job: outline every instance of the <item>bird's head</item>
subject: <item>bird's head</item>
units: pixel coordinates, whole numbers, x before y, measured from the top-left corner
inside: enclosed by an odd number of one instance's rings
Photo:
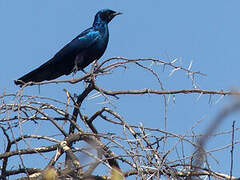
[[[94,22],[98,21],[102,21],[103,22],[108,23],[116,16],[121,14],[123,13],[112,11],[114,10],[106,9],[102,9],[104,10],[100,10],[95,16],[95,20]]]

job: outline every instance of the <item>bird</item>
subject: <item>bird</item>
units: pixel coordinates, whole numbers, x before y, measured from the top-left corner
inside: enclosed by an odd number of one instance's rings
[[[86,67],[94,61],[100,59],[106,50],[109,39],[109,35],[108,24],[115,16],[122,14],[121,12],[117,12],[109,9],[102,9],[96,13],[92,27],[87,29],[81,33],[79,35],[66,45],[49,60],[34,70],[28,73],[16,80],[13,80],[15,84],[21,87],[26,83],[31,82],[41,82],[47,80],[52,80],[57,78],[63,75],[68,75],[71,73],[75,73],[80,70],[84,71],[85,66]]]

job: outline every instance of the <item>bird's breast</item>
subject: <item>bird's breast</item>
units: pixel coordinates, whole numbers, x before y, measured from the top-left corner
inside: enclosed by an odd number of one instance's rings
[[[108,33],[105,34],[99,33],[96,40],[95,41],[91,46],[91,47],[85,49],[85,50],[78,53],[75,59],[75,64],[77,64],[80,70],[84,68],[94,61],[94,60],[99,60],[105,51],[108,43],[108,39],[109,39]]]
[[[96,55],[94,58],[96,58],[93,60],[98,59],[102,56],[106,49],[108,43],[109,37],[108,30],[107,28],[103,31],[99,31],[99,35],[97,41],[93,44],[93,48],[89,49],[91,52],[92,53]]]

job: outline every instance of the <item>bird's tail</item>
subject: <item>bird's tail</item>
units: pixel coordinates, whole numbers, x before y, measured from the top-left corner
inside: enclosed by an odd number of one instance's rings
[[[40,82],[45,80],[47,76],[46,71],[43,70],[45,69],[39,68],[36,69],[26,74],[20,78],[16,80],[14,80],[14,82],[16,85],[20,85],[21,86],[25,84],[25,83],[32,82]]]
[[[20,78],[16,80],[14,80],[14,83],[17,85],[23,86],[25,83],[32,82],[41,82],[45,80],[51,80],[55,79],[59,77],[64,74],[62,72],[58,70],[58,68],[54,62],[54,61],[51,60],[42,65],[38,68],[28,73]]]

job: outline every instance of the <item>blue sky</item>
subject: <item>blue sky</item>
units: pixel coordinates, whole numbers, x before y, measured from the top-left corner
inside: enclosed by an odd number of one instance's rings
[[[156,58],[168,61],[177,58],[182,60],[182,65],[186,67],[193,61],[193,70],[205,73],[207,77],[198,76],[196,80],[201,89],[220,90],[239,89],[239,77],[240,55],[239,51],[240,41],[240,30],[239,11],[240,1],[234,0],[225,1],[221,0],[202,1],[183,0],[179,1],[175,0],[166,1],[162,0],[154,1],[133,0],[129,1],[113,1],[107,0],[77,1],[71,0],[65,1],[53,0],[49,1],[45,0],[39,1],[28,0],[22,1],[0,0],[0,20],[1,24],[0,37],[0,60],[1,64],[0,79],[0,93],[16,93],[19,88],[13,84],[13,80],[32,70],[45,62],[67,43],[84,30],[92,25],[94,16],[97,11],[104,8],[108,8],[125,13],[117,17],[109,24],[110,38],[107,50],[101,60],[111,57],[120,56],[131,58]],[[231,102],[231,98],[225,98],[215,105],[218,96],[213,96],[213,103],[209,105],[209,95],[204,95],[196,102],[198,95],[177,95],[175,104],[171,99],[168,107],[167,120],[167,127],[171,132],[185,134],[198,120],[202,119],[201,123],[194,130],[199,133],[203,132],[220,110]],[[116,101],[117,111],[124,117],[127,122],[134,124],[142,122],[145,126],[164,129],[163,114],[163,98],[155,95],[145,95],[143,96],[120,96],[120,100]],[[133,65],[126,71],[119,71],[115,74],[101,78],[97,82],[101,87],[109,89],[128,89],[159,88],[150,74],[141,71]],[[184,72],[176,72],[169,78],[169,69],[163,70],[161,66],[155,68],[158,72],[166,90],[191,89],[193,85]],[[83,83],[73,85],[65,84],[53,84],[41,86],[40,91],[40,96],[48,96],[65,101],[66,96],[62,89],[67,88],[73,93],[79,93],[84,87]],[[212,169],[229,174],[230,165],[229,154],[229,149],[217,154],[215,158],[219,159],[219,164],[213,163]],[[101,98],[93,100],[89,99],[84,105],[84,112],[91,113],[102,106],[97,103],[102,102]],[[231,135],[221,137],[209,142],[209,147],[220,147],[231,142]],[[238,116],[230,116],[217,131],[231,130],[232,121],[236,119],[236,127],[239,127]],[[24,90],[25,94],[39,95],[38,87],[28,87]],[[235,163],[234,176],[240,176],[237,166],[239,162],[239,149],[235,154]],[[99,129],[108,129],[106,124],[96,123]],[[72,76],[64,76],[59,79],[67,79]],[[79,71],[78,76],[83,75]],[[236,135],[236,141],[240,137]],[[181,63],[177,60],[176,64]]]

